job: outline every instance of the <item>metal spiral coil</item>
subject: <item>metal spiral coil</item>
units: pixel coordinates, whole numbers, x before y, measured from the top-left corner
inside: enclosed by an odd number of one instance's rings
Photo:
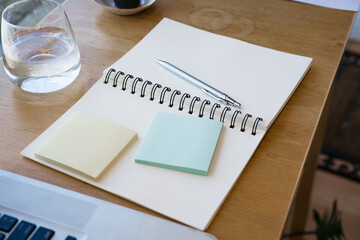
[[[161,93],[160,91],[159,103],[162,104],[165,102],[165,96],[167,92],[171,93],[169,101],[168,107],[174,107],[175,103],[175,99],[177,95],[181,95],[181,97],[179,101],[178,110],[180,111],[184,110],[185,104],[186,99],[191,99],[188,109],[188,114],[194,114],[195,104],[200,104],[199,112],[198,113],[198,117],[204,118],[205,112],[209,113],[209,119],[215,120],[215,113],[218,108],[222,108],[221,114],[218,121],[225,122],[225,119],[229,119],[230,123],[229,128],[235,128],[237,117],[243,113],[239,110],[234,110],[231,117],[226,118],[226,115],[231,113],[231,108],[227,106],[222,107],[219,103],[215,103],[211,106],[210,110],[205,111],[206,105],[211,105],[210,101],[206,99],[201,102],[201,98],[197,96],[191,97],[191,94],[185,93],[181,94],[181,91],[177,90],[171,90],[171,88],[166,86],[164,87],[157,83],[154,84],[148,80],[144,81],[141,77],[137,77],[132,81],[130,93],[134,95],[139,87],[140,93],[140,97],[145,97],[146,93],[146,89],[148,86],[153,85],[150,92],[149,100],[153,101],[155,98],[156,89],[162,89]],[[117,71],[111,67],[105,75],[104,84],[109,84],[111,76],[115,71],[116,73],[114,77],[112,86],[117,88],[120,76],[125,76],[122,81],[121,88],[125,92],[127,87],[129,80],[134,78],[134,76],[130,74],[126,74],[121,71]],[[241,121],[240,131],[245,132],[248,120],[253,116],[247,112],[243,117]],[[252,124],[251,134],[255,136],[260,122],[264,120],[260,117],[256,117],[255,121]]]

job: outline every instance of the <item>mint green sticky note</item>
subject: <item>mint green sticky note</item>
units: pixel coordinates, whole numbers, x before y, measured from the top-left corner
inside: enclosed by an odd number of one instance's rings
[[[143,140],[135,158],[135,162],[160,167],[203,175],[207,176],[220,134],[222,129],[223,123],[219,121],[184,115],[180,115],[158,112],[155,116]]]

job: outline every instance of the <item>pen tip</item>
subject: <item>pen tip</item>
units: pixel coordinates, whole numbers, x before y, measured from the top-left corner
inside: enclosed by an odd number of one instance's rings
[[[241,105],[240,103],[232,99],[231,98],[232,102],[231,100],[231,105],[239,109],[240,109]]]

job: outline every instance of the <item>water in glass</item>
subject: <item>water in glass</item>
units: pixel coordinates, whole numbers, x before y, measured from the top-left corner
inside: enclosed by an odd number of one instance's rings
[[[28,92],[45,93],[55,91],[63,88],[73,82],[79,73],[80,69],[80,56],[78,46],[74,39],[72,30],[65,29],[57,26],[47,26],[42,24],[34,27],[23,27],[16,30],[14,34],[9,35],[6,31],[1,34],[8,34],[3,39],[3,56],[5,71],[13,84],[18,87]]]

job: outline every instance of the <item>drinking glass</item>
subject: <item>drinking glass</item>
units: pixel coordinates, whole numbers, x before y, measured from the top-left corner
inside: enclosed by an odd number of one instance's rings
[[[1,35],[3,51],[3,59],[5,71],[7,75],[15,86],[26,91],[36,93],[43,93],[52,92],[64,88],[74,81],[78,75],[81,67],[79,50],[70,23],[64,10],[57,2],[50,0],[23,0],[12,4],[5,9],[2,14],[1,31]]]

